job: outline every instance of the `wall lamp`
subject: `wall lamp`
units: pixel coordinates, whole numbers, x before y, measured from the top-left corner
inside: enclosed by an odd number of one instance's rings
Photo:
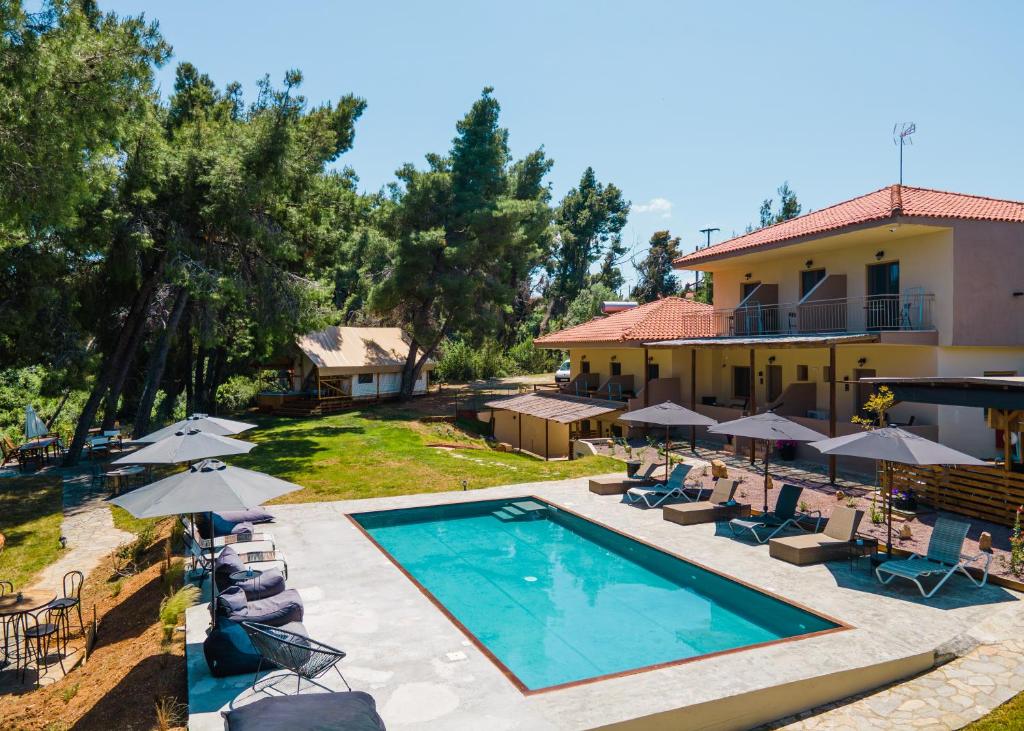
[[[767,362],[770,364],[774,364],[775,360],[776,362],[776,357],[773,355],[768,357]]]
[[[808,270],[809,269],[813,266],[813,260],[809,259],[805,261],[805,266]]]
[[[611,357],[611,361],[613,361],[613,362],[617,360],[617,355],[612,355]]]
[[[857,360],[858,366],[863,367],[867,362],[867,358],[866,357],[862,357]]]
[[[880,260],[884,258],[885,254],[884,250],[880,250],[876,252],[875,256],[876,260]]]
[[[752,277],[752,273],[746,273],[744,276],[746,280],[750,280]]]

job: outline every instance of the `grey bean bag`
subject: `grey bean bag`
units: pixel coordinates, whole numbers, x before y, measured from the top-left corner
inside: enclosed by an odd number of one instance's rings
[[[204,655],[211,673],[215,677],[223,677],[235,675],[255,673],[260,667],[260,655],[253,646],[247,634],[240,624],[222,617],[218,622],[217,627],[210,632],[203,644]],[[306,637],[306,631],[303,625],[297,621],[284,625],[283,629]],[[263,659],[262,669],[272,669],[277,666],[270,661]]]
[[[264,570],[261,576],[255,577],[238,582],[232,581],[229,576],[236,571],[243,571],[247,568],[236,551],[230,546],[226,546],[216,558],[214,564],[214,575],[218,592],[223,591],[233,586],[240,586],[249,601],[275,596],[285,590],[285,579],[281,572],[274,570]]]
[[[256,600],[248,601],[242,588],[233,586],[220,593],[217,598],[217,611],[219,617],[224,617],[235,622],[249,621],[279,627],[291,622],[301,622],[304,615],[304,608],[298,592],[293,589],[288,589],[275,596]]]
[[[218,518],[225,523],[239,523],[246,522],[255,524],[273,522],[274,516],[261,507],[256,507],[245,510],[233,511],[214,512],[215,522]]]
[[[223,713],[226,731],[387,731],[383,721],[376,711],[374,699],[367,693],[356,691],[349,692],[317,693],[263,698]]]

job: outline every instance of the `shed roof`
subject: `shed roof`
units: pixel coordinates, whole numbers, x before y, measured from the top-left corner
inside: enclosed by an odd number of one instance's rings
[[[400,372],[410,351],[407,335],[399,327],[361,327],[333,326],[325,329],[307,334],[296,339],[298,347],[323,374],[353,374],[363,372]],[[431,362],[426,368],[434,367]]]
[[[560,423],[567,424],[626,409],[626,403],[551,393],[537,392],[495,399],[484,404],[488,408],[506,410]]]

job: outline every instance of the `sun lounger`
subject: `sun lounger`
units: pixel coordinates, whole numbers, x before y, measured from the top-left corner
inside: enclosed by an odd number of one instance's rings
[[[225,546],[259,542],[269,544],[270,551],[276,548],[272,533],[253,532],[250,524],[246,530],[215,537],[212,544],[214,548],[221,548]],[[201,537],[198,527],[192,524],[188,517],[183,515],[180,519],[184,527],[185,533],[200,547],[209,552],[211,545],[211,539]]]
[[[784,484],[780,491],[774,510],[752,519],[734,519],[728,523],[733,534],[750,532],[758,543],[763,544],[788,527],[803,529],[800,520],[815,520],[815,532],[819,531],[822,518],[820,511],[798,512],[797,507],[802,488],[789,484]]]
[[[970,527],[969,523],[941,517],[936,520],[930,539],[926,555],[913,554],[907,559],[886,561],[876,568],[876,577],[884,584],[889,584],[893,578],[898,576],[913,582],[925,598],[933,596],[955,572],[961,572],[977,587],[983,586],[987,580],[992,554],[987,552],[980,552],[973,556],[962,556],[963,545]],[[969,565],[984,556],[983,574],[980,581],[974,578],[968,570]],[[923,577],[933,575],[940,577],[938,583],[927,592],[919,580]],[[883,574],[887,574],[889,578],[883,578]]]
[[[769,539],[769,556],[797,565],[806,565],[823,562],[837,558],[846,558],[849,554],[849,547],[854,538],[864,512],[843,506],[837,506],[833,510],[822,533],[817,533]]]
[[[672,470],[666,483],[656,483],[652,485],[631,487],[625,493],[625,502],[634,503],[642,501],[650,508],[657,507],[671,497],[682,497],[687,500],[691,499],[684,493],[686,478],[692,469],[692,465],[684,464],[679,464]]]
[[[723,479],[717,480],[708,500],[668,506],[663,509],[663,519],[682,525],[693,525],[731,519],[736,517],[749,515],[750,505],[733,502],[733,497],[738,485],[737,480]]]
[[[229,549],[236,551],[240,559],[245,565],[260,569],[279,569],[287,579],[288,571],[287,562],[283,553],[275,549],[265,550],[259,549],[267,543],[256,543],[214,548],[214,562],[222,552]],[[183,537],[186,548],[193,563],[193,569],[205,575],[215,568],[211,563],[210,550],[201,548],[196,542],[192,541],[189,534],[185,533]]]
[[[648,486],[655,482],[653,475],[661,465],[652,463],[644,472],[632,477],[618,475],[590,478],[589,483],[590,492],[600,495],[619,495],[624,493],[632,487]]]

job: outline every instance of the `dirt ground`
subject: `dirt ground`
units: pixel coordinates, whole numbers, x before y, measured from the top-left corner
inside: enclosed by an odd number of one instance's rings
[[[146,555],[145,570],[116,582],[112,562],[109,558],[86,579],[82,594],[84,614],[87,624],[94,610],[100,621],[97,642],[86,663],[59,680],[36,691],[30,685],[14,695],[0,695],[0,726],[13,731],[73,729],[77,731],[141,731],[184,728],[187,718],[187,688],[183,633],[177,633],[171,643],[163,645],[158,615],[160,601],[164,595],[163,566],[163,547],[171,523],[165,522],[158,533],[160,537]],[[158,703],[165,712],[158,717]]]

